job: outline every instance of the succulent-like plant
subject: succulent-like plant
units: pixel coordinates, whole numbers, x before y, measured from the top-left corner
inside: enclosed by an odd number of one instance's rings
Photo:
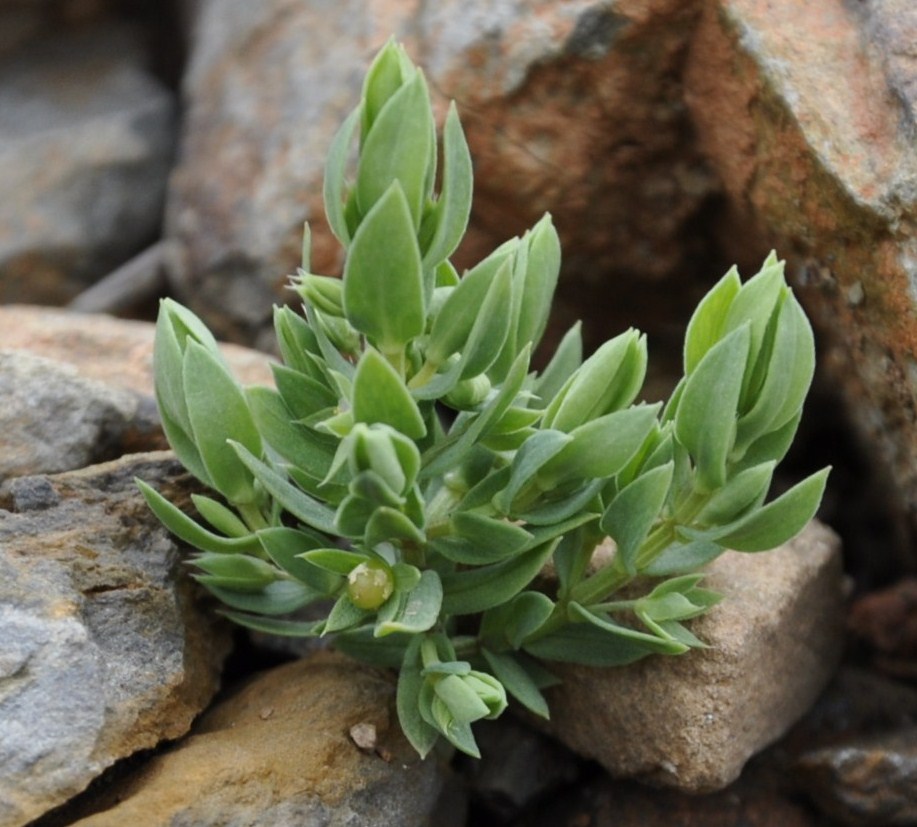
[[[396,43],[388,43],[369,69],[361,99],[330,147],[324,191],[328,222],[347,253],[342,280],[311,273],[307,228],[301,269],[291,283],[302,299],[306,316],[279,307],[274,318],[283,364],[273,365],[276,387],[239,387],[202,321],[171,299],[162,302],[155,345],[156,395],[165,432],[180,461],[219,497],[193,496],[202,524],[139,482],[150,507],[170,530],[196,549],[196,578],[229,607],[224,614],[247,627],[281,635],[332,635],[338,648],[360,659],[400,669],[396,704],[404,733],[422,756],[442,736],[462,751],[478,755],[471,724],[502,714],[509,696],[540,716],[549,712],[541,690],[554,681],[545,661],[617,667],[651,654],[678,654],[703,645],[684,624],[720,599],[700,586],[702,567],[728,548],[752,552],[773,548],[795,535],[812,516],[823,493],[827,471],[820,471],[765,505],[774,469],[791,445],[815,365],[811,329],[773,254],[745,285],[733,268],[698,306],[686,333],[683,378],[666,405],[637,403],[647,362],[645,338],[633,329],[616,336],[583,361],[579,326],[570,329],[541,373],[531,370],[530,355],[544,332],[560,266],[559,241],[549,215],[460,276],[448,260],[466,230],[472,195],[472,164],[454,104],[445,119],[441,157],[425,78]],[[609,536],[617,546],[611,561],[595,570],[590,565],[595,547]],[[321,620],[299,620],[294,613],[313,603],[328,608]],[[354,178],[347,179],[348,158],[359,134],[359,156]],[[539,576],[552,562],[554,578]]]

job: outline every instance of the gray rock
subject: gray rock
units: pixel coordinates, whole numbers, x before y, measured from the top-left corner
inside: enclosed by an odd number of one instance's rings
[[[602,669],[564,665],[554,669],[564,682],[550,692],[551,730],[572,749],[597,760],[614,776],[633,777],[695,793],[721,789],[736,779],[748,758],[778,739],[809,708],[833,674],[843,647],[843,587],[839,543],[833,532],[814,522],[799,537],[779,549],[757,555],[728,552],[710,565],[704,584],[725,596],[721,603],[693,622],[692,631],[710,646],[675,657],[650,657],[624,668]]]
[[[178,500],[187,477],[169,453],[137,455],[76,472],[46,477],[17,478],[7,483],[0,493],[0,542],[0,762],[0,826],[19,827],[68,800],[118,759],[183,734],[216,691],[221,663],[228,650],[228,630],[196,606],[191,580],[180,576],[180,550],[150,512],[132,480],[137,475]]]
[[[0,451],[0,481],[13,476],[42,473],[53,473],[81,468],[101,459],[118,455],[126,434],[130,429],[150,431],[156,426],[155,412],[144,412],[136,394],[81,377],[75,368],[21,351],[0,350],[0,397],[4,400],[0,410],[0,431],[3,435],[3,447]]]
[[[5,194],[0,207],[0,302],[38,302],[61,305],[151,241],[160,225],[166,181],[174,145],[174,103],[168,91],[145,70],[140,41],[125,29],[97,25],[32,43],[6,56],[0,64],[0,186]]]
[[[174,827],[178,825],[225,825],[231,827],[377,827],[384,824],[405,827],[459,827],[464,824],[464,804],[448,781],[448,770],[432,756],[422,762],[400,733],[394,707],[394,681],[391,675],[326,653],[279,667],[256,677],[206,714],[191,735],[170,752],[154,758],[130,778],[103,794],[95,805],[97,812],[75,823],[81,827],[114,827],[134,823],[150,827]],[[375,746],[358,746],[353,733],[358,725],[375,730]]]
[[[325,225],[321,195],[324,162],[333,133],[358,100],[363,75],[376,50],[394,34],[426,72],[441,116],[448,97],[458,100],[476,167],[475,204],[469,237],[455,261],[464,268],[551,210],[567,250],[565,278],[582,281],[591,296],[586,313],[600,303],[606,327],[619,324],[607,316],[620,302],[595,303],[595,290],[636,275],[684,282],[684,259],[700,245],[696,232],[684,232],[711,192],[712,180],[693,145],[677,76],[697,8],[675,0],[625,0],[614,4],[585,0],[562,3],[477,0],[368,4],[352,0],[332,5],[275,0],[254,4],[238,0],[209,0],[201,3],[184,91],[187,105],[180,163],[170,184],[166,231],[187,245],[188,265],[177,289],[228,338],[254,339],[268,321],[271,303],[291,298],[283,283],[298,264],[303,220],[312,224],[314,270],[327,273],[339,272],[342,252]]]

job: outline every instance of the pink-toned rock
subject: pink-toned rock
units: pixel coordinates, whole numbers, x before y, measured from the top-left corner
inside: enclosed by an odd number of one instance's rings
[[[681,94],[680,72],[698,6],[694,0],[623,0],[612,5],[594,0],[513,1],[346,3],[328,7],[282,0],[259,3],[212,1],[201,4],[184,92],[187,106],[180,163],[170,185],[167,231],[186,245],[188,265],[177,290],[228,338],[252,340],[268,321],[272,301],[291,299],[283,284],[298,264],[303,220],[313,225],[313,269],[331,274],[340,270],[341,251],[324,224],[321,190],[324,160],[334,131],[357,102],[363,75],[376,50],[392,35],[400,38],[427,75],[441,115],[447,98],[456,98],[465,124],[476,169],[476,198],[469,237],[456,262],[464,267],[551,211],[567,251],[564,279],[572,288],[565,301],[581,309],[558,314],[563,321],[595,307],[594,292],[637,276],[659,281],[685,275],[685,262],[694,261],[705,243],[688,227],[711,192],[712,180],[694,145]],[[635,321],[616,318],[620,301],[603,305],[603,323],[612,329]],[[590,302],[578,301],[577,293],[590,293]]]
[[[813,522],[799,537],[777,550],[756,555],[728,552],[710,565],[704,584],[725,596],[721,603],[693,622],[692,631],[710,646],[675,657],[650,657],[624,668],[602,669],[568,665],[556,670],[564,681],[550,695],[551,730],[571,748],[600,762],[613,776],[631,777],[692,792],[707,792],[725,787],[738,777],[747,759],[777,739],[808,709],[836,669],[843,645],[843,581],[838,540],[828,528]]]
[[[155,326],[146,322],[118,319],[104,315],[84,315],[46,307],[16,305],[0,307],[0,349],[25,350],[36,355],[75,366],[81,376],[135,392],[148,397],[153,396],[153,346]],[[238,379],[244,384],[271,384],[272,379],[267,355],[227,343],[222,351]]]
[[[913,45],[917,38],[917,6],[907,0],[849,4],[840,0],[707,0],[689,52],[685,79],[686,97],[701,145],[728,196],[718,232],[728,257],[753,267],[771,246],[789,258],[789,270],[818,327],[821,369],[840,392],[868,447],[871,462],[892,478],[887,497],[913,531],[917,500],[917,321],[917,126],[914,115],[917,90]]]

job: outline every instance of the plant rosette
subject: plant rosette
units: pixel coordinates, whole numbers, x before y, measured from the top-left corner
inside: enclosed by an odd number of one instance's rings
[[[196,316],[173,300],[162,301],[155,340],[155,390],[164,430],[179,460],[214,496],[194,495],[194,518],[142,482],[137,482],[152,510],[172,532],[195,549],[195,578],[226,605],[225,614],[243,626],[279,635],[332,637],[337,648],[361,660],[398,669],[397,710],[405,735],[422,756],[441,739],[476,757],[473,722],[501,715],[509,698],[545,717],[551,660],[619,667],[652,654],[675,655],[704,645],[685,624],[720,600],[701,585],[703,567],[728,548],[752,553],[776,547],[797,534],[815,513],[825,486],[827,468],[766,502],[774,470],[793,440],[814,370],[813,334],[774,254],[744,285],[733,268],[717,283],[697,307],[686,332],[683,377],[666,405],[638,403],[648,361],[645,336],[627,329],[584,360],[579,324],[566,334],[542,372],[532,370],[529,359],[545,328],[561,264],[559,238],[548,215],[522,236],[511,239],[461,276],[449,260],[466,230],[472,198],[472,163],[456,109],[450,106],[439,144],[426,81],[400,46],[390,41],[368,71],[359,104],[340,128],[329,151],[323,192],[329,225],[347,253],[341,280],[310,272],[310,235],[306,227],[301,268],[291,281],[305,312],[275,308],[275,329],[283,362],[273,366],[275,387],[242,387],[231,374],[212,335]],[[615,555],[597,570],[590,567],[593,550],[608,537],[617,545]],[[295,613],[313,603],[330,607],[320,620],[300,621]],[[549,588],[535,578],[550,561],[557,576]]]

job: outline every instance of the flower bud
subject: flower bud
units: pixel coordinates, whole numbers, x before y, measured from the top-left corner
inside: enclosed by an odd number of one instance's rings
[[[348,575],[347,582],[347,594],[352,603],[359,608],[366,610],[376,610],[390,597],[394,590],[394,578],[390,567],[381,560],[375,559],[370,559],[352,569]]]
[[[294,281],[294,290],[307,302],[323,314],[341,319],[344,315],[343,300],[343,284],[340,279],[326,276],[315,275],[301,271]]]

